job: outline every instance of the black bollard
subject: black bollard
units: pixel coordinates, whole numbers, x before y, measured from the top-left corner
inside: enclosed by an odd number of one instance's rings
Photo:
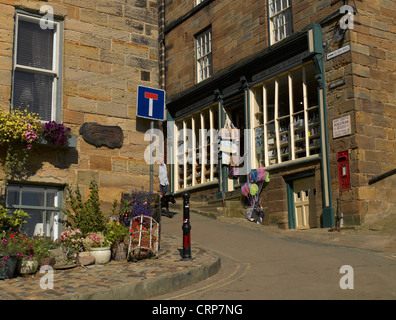
[[[191,259],[191,238],[190,233],[191,227],[190,223],[189,202],[190,195],[188,192],[184,192],[182,196],[183,198],[183,224],[182,228],[183,232],[183,243],[182,260],[187,260]]]

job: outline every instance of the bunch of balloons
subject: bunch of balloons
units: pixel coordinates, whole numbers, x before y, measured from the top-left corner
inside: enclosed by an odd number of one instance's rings
[[[258,169],[254,169],[249,173],[248,178],[248,182],[241,186],[241,191],[248,199],[250,206],[254,207],[259,198],[264,182],[267,183],[270,181],[269,177],[269,173],[264,168],[263,166]]]

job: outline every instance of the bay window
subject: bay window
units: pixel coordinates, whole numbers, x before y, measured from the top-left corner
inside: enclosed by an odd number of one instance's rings
[[[217,105],[192,114],[185,118],[175,122],[177,143],[175,162],[175,185],[178,190],[210,182],[217,181],[218,177],[218,140],[217,136],[218,128],[218,114]]]
[[[269,166],[306,157],[320,153],[319,116],[317,89],[317,82],[315,79],[315,70],[312,63],[294,69],[270,79],[261,84],[253,89],[254,101],[254,117],[253,125],[255,133],[255,140],[256,166]]]

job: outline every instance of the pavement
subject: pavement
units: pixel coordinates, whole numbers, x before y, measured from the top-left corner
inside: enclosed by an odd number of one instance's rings
[[[182,246],[181,237],[162,234],[160,249],[157,258],[139,260],[138,262],[114,261],[104,265],[81,266],[65,270],[53,270],[54,274],[47,273],[38,273],[34,276],[13,278],[8,280],[0,280],[0,300],[143,300],[164,294],[183,287],[206,279],[217,273],[221,267],[220,258],[212,252],[193,243],[191,247],[191,260],[182,260]],[[378,251],[392,259],[396,258],[396,233],[386,232],[373,228],[345,228],[338,231],[321,228],[305,230],[283,230],[275,227],[259,225],[240,218],[217,217],[217,219],[225,223],[233,224],[285,238],[294,238],[314,242]],[[48,281],[52,276],[53,282],[52,288]]]

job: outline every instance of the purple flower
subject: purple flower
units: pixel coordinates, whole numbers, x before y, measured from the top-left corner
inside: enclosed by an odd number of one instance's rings
[[[54,121],[51,121],[44,124],[44,131],[43,135],[48,141],[57,145],[64,145],[68,140],[71,129],[69,127],[65,126]]]

